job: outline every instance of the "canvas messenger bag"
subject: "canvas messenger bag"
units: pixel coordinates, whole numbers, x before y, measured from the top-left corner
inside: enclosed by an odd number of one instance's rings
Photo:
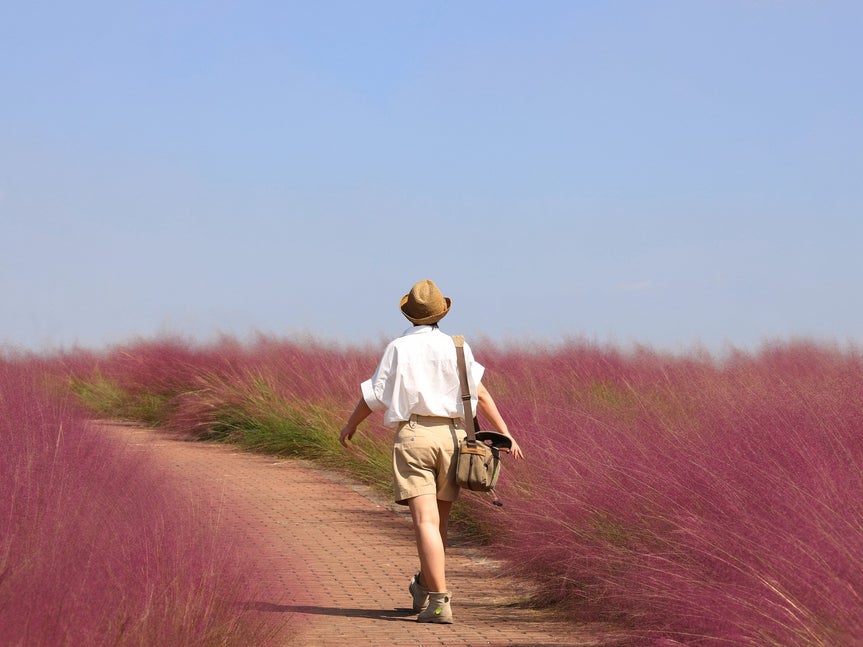
[[[492,431],[481,431],[472,410],[471,396],[466,367],[463,336],[453,336],[456,348],[467,437],[460,442],[457,460],[457,481],[460,487],[479,492],[493,492],[500,474],[500,451],[508,451],[512,441],[505,435]]]

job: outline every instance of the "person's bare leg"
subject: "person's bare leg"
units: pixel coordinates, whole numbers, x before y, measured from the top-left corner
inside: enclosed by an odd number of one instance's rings
[[[441,521],[437,499],[435,495],[421,495],[407,500],[412,516],[423,581],[428,590],[440,592],[447,591],[445,572],[445,555],[444,542],[441,532]]]
[[[439,527],[443,545],[445,550],[447,549],[448,530],[448,526],[450,514],[454,502],[437,500],[438,513],[439,517]]]
[[[445,552],[448,544],[448,526],[450,513],[454,502],[437,500],[439,523],[439,530],[441,535],[441,539]],[[427,583],[422,571],[420,570],[418,582],[421,586],[428,588]]]

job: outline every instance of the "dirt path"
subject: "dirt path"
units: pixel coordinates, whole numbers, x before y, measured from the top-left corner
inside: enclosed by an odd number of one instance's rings
[[[401,510],[342,477],[317,468],[307,462],[242,452],[231,446],[183,441],[157,431],[113,424],[107,428],[127,438],[137,450],[151,452],[159,463],[167,464],[193,496],[204,493],[221,501],[224,520],[239,529],[238,534],[269,547],[261,559],[268,599],[253,601],[253,607],[262,614],[274,614],[290,623],[291,636],[286,635],[280,644],[315,646],[344,645],[395,646],[406,645],[603,645],[600,633],[551,621],[544,613],[506,605],[524,594],[525,588],[504,577],[495,564],[482,559],[476,550],[459,546],[455,536],[448,552],[448,580],[453,593],[454,625],[426,625],[415,622],[406,585],[417,564],[410,519]]]

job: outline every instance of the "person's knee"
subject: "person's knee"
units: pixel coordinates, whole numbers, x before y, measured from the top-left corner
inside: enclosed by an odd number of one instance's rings
[[[432,495],[420,495],[409,500],[409,505],[415,525],[420,525],[428,523],[438,525],[440,521],[440,515],[436,498]]]

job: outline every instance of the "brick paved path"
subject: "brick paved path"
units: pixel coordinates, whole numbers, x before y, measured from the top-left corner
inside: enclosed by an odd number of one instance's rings
[[[287,634],[277,644],[316,646],[343,645],[419,646],[436,645],[604,645],[600,632],[554,622],[542,613],[505,604],[524,595],[526,589],[507,579],[475,549],[460,545],[454,534],[447,555],[448,582],[453,593],[454,625],[416,624],[406,585],[418,566],[410,520],[404,511],[339,476],[302,461],[242,452],[232,446],[183,441],[156,431],[129,426],[110,425],[109,429],[123,435],[136,449],[152,452],[157,462],[168,465],[194,497],[196,493],[221,500],[223,519],[268,548],[261,557],[268,599],[255,600],[252,607],[262,614],[274,614],[287,622]]]

